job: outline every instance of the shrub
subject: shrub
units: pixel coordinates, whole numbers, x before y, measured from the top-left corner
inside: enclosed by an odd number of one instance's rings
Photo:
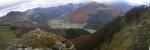
[[[75,29],[71,28],[71,29],[66,30],[67,37],[65,38],[70,39],[76,38],[81,36],[90,34],[91,33],[83,29]]]

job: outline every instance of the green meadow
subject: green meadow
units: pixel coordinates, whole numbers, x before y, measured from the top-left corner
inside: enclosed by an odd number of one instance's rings
[[[13,31],[9,30],[9,26],[0,26],[0,50],[4,49],[7,45],[8,46],[10,41],[16,38],[16,37],[13,33]]]

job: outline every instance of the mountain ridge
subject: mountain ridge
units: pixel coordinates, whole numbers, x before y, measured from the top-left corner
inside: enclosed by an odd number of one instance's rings
[[[10,12],[6,15],[0,18],[0,23],[5,24],[14,24],[19,22],[20,24],[20,22],[25,23],[23,22],[28,22],[32,24],[40,24],[51,27],[48,23],[49,23],[50,20],[58,20],[56,19],[62,20],[71,24],[73,23],[77,24],[81,24],[81,25],[85,23],[88,23],[89,18],[90,20],[91,14],[96,14],[98,10],[99,11],[102,10],[106,11],[108,10],[112,11],[104,14],[106,14],[110,13],[112,17],[113,16],[118,16],[122,14],[122,13],[121,9],[116,9],[111,5],[104,4],[102,3],[91,2],[89,3],[85,3],[75,4],[71,4],[63,5],[55,7],[39,8],[31,9],[24,12],[14,11]],[[100,16],[101,18],[105,18],[107,17],[101,16]],[[108,20],[107,20],[105,21],[110,21]],[[57,24],[55,25],[60,25],[58,24]]]

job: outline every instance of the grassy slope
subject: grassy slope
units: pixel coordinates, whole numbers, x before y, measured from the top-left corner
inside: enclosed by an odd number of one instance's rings
[[[83,28],[85,24],[72,24],[68,22],[66,22],[62,20],[50,20],[48,24],[49,24],[50,27],[55,28]]]
[[[95,49],[96,50],[126,50],[130,47],[131,47],[132,44],[137,34],[136,35],[137,32],[136,25],[133,25],[129,26],[125,26],[125,28],[124,28],[112,37],[112,40],[111,38],[112,41],[109,41],[109,40],[101,44],[99,48]]]
[[[15,34],[14,36],[13,31],[10,31],[8,26],[0,26],[0,50],[1,50],[7,46],[9,42],[15,38]]]
[[[72,28],[84,29],[92,33],[93,33],[97,30],[89,29],[84,28],[85,24],[86,25],[85,23],[81,24],[72,24],[68,22],[66,22],[62,20],[50,20],[49,23],[48,23],[51,28],[63,28],[67,29]]]
[[[149,32],[150,28],[150,13],[149,15],[150,11],[150,7],[147,12],[145,12],[139,17],[139,21],[137,22],[138,21],[133,21],[132,23],[127,25],[128,26],[124,26],[126,27],[124,28],[112,37],[112,41],[107,41],[102,44],[96,49],[94,50],[148,50],[149,46],[146,46],[150,44],[150,39],[149,41],[150,37],[150,33],[149,35],[150,31]],[[138,26],[137,24],[138,23]]]

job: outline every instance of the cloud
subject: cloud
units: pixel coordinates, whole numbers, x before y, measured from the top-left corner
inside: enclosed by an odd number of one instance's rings
[[[127,0],[128,2],[141,5],[142,4],[146,4],[144,5],[150,4],[150,0]]]
[[[13,4],[20,2],[19,0],[0,0],[0,7],[1,7]]]
[[[43,7],[54,6],[61,5],[69,3],[77,3],[82,2],[85,0],[80,1],[82,0],[60,0],[62,1],[58,0],[0,0],[0,16],[2,16],[11,11],[24,11],[28,9],[31,9],[39,7]]]

